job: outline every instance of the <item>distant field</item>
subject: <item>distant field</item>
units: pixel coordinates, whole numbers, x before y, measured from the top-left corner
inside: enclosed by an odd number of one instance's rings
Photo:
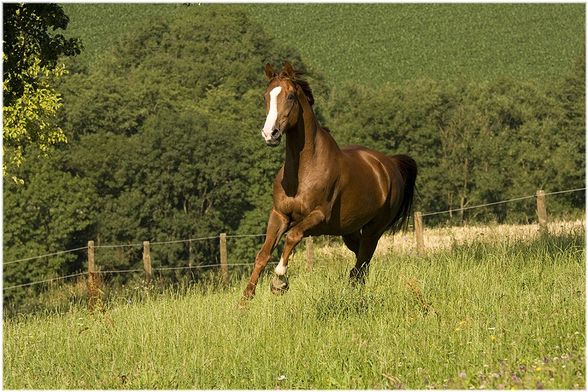
[[[183,294],[152,295],[139,287],[135,294],[145,294],[140,301],[134,295],[117,297],[103,312],[90,313],[79,306],[64,315],[33,315],[4,321],[3,367],[5,389],[332,389],[420,389],[431,388],[456,389],[585,389],[585,233],[582,225],[557,234],[525,240],[505,238],[497,242],[474,242],[418,257],[408,252],[390,252],[376,255],[365,288],[356,290],[346,281],[352,262],[350,254],[317,255],[313,271],[305,271],[302,251],[296,254],[290,266],[290,291],[280,298],[269,294],[269,274],[260,281],[257,296],[246,310],[236,308],[244,280],[228,289],[194,287]]]
[[[303,4],[193,5],[189,7],[178,5],[114,4],[64,4],[64,9],[71,19],[69,34],[81,37],[86,45],[85,60],[94,64],[100,53],[126,32],[149,16],[173,17],[179,12],[198,12],[198,7],[231,7],[244,9],[277,40],[298,49],[309,66],[321,73],[333,84],[348,81],[373,85],[429,77],[435,79],[491,79],[508,75],[518,79],[551,79],[567,71],[576,59],[582,55],[585,38],[585,6],[581,4],[364,4]]]

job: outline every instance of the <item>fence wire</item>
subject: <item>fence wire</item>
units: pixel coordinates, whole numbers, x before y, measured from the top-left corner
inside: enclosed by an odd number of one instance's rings
[[[538,197],[535,195],[530,195],[506,200],[488,203],[472,206],[461,208],[451,209],[443,211],[424,213],[422,215],[423,217],[428,216],[438,215],[440,214],[458,212],[471,209],[487,207],[488,206],[497,205],[517,201],[529,199]],[[552,195],[567,193],[583,191],[587,188],[583,188],[578,188],[570,190],[559,191],[544,193],[545,196]]]
[[[61,280],[73,277],[80,276],[88,274],[88,272],[80,272],[82,273],[70,274],[72,275],[63,276],[45,280],[26,283],[21,284],[7,287],[3,287],[3,291],[10,290],[15,288],[24,287],[30,286],[38,284],[52,282],[52,281]]]
[[[472,206],[461,208],[451,209],[443,211],[424,213],[422,215],[423,217],[436,215],[455,212],[461,211],[478,208],[481,208],[494,205],[502,204],[510,202],[523,200],[537,197],[534,195],[530,196],[526,196],[502,201],[488,203]]]
[[[535,198],[536,195],[525,196],[501,201],[442,211],[423,213],[423,217],[484,207]],[[4,262],[3,265],[9,265],[21,262],[39,259],[88,249],[88,246],[66,250]],[[79,273],[38,281],[20,284],[7,287],[3,287],[3,291],[45,283],[89,274],[86,272],[81,272]],[[220,235],[181,240],[160,241],[150,242],[150,245],[159,245],[203,241],[216,239],[220,239]],[[220,267],[220,264],[209,264],[205,265],[200,265],[173,267],[155,267],[151,269],[154,271],[197,269],[216,267]],[[94,245],[94,249],[107,248],[142,247],[143,243],[136,243],[134,244],[116,244]],[[111,274],[122,273],[143,272],[143,269],[128,269],[124,270],[112,270],[96,271],[97,274]],[[581,191],[585,191],[587,187],[583,187],[569,190],[546,192],[544,196],[576,192]],[[236,235],[227,235],[226,238],[266,237],[266,234],[238,234]],[[233,264],[227,264],[228,267],[245,266],[251,266],[253,263],[237,263]],[[272,262],[267,265],[277,264]]]
[[[7,287],[3,287],[3,291],[21,287],[25,287],[69,278],[90,274],[87,271],[74,274],[39,281],[31,282]],[[208,264],[204,265],[185,266],[175,267],[155,267],[151,269],[154,271],[178,270],[193,269],[200,269],[216,267],[221,267],[221,264]],[[123,270],[98,270],[93,273],[97,274],[111,274],[124,273],[145,272],[144,269],[127,269]],[[232,263],[227,265],[227,267],[252,266],[254,263]],[[278,264],[278,262],[270,262],[266,265],[271,265]]]
[[[15,260],[7,262],[4,262],[3,265],[8,265],[25,261],[28,261],[36,259],[54,256],[73,252],[87,249],[87,246],[83,247],[81,247],[62,251],[36,256],[20,259]]]

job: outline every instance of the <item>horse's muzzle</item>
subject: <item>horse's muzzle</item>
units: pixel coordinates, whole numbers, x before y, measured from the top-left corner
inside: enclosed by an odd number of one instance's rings
[[[266,140],[266,145],[270,147],[275,147],[279,145],[281,140],[281,137],[276,138],[278,139],[274,139]]]
[[[262,135],[267,146],[274,147],[278,146],[280,143],[282,134],[281,133],[278,129],[274,129],[271,134],[272,135],[268,138],[267,138],[265,133],[262,129]]]

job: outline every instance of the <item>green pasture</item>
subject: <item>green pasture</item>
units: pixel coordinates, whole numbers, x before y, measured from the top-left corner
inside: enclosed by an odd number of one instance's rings
[[[457,79],[488,80],[506,76],[521,80],[544,80],[559,77],[581,56],[585,38],[585,6],[581,4],[294,4],[199,5],[93,4],[63,4],[64,10],[71,20],[66,34],[82,38],[86,48],[81,57],[88,66],[100,66],[100,54],[111,47],[115,41],[133,32],[135,28],[149,18],[173,18],[180,13],[198,13],[202,7],[215,7],[221,15],[226,7],[243,10],[279,43],[299,51],[305,64],[323,76],[332,85],[346,82],[365,84],[374,87],[387,82],[398,82],[426,77],[437,80]]]
[[[366,287],[354,288],[346,280],[353,259],[339,256],[315,260],[315,269],[305,271],[302,251],[295,256],[290,272],[290,292],[278,298],[269,293],[269,273],[259,283],[257,296],[244,310],[237,307],[244,280],[224,289],[211,286],[190,288],[183,296],[170,292],[164,295],[122,296],[93,314],[80,306],[63,315],[30,315],[4,320],[4,387],[10,389],[188,389],[239,388],[278,389],[498,388],[533,389],[538,388],[583,389],[585,385],[585,243],[583,231],[525,242],[479,243],[423,256],[391,253],[375,258]]]

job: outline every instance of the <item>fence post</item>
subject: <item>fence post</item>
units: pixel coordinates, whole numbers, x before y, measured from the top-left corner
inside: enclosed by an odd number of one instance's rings
[[[150,245],[149,241],[144,241],[143,244],[143,262],[145,273],[145,279],[147,283],[151,282],[152,278],[152,266],[150,252]]]
[[[88,271],[90,278],[95,272],[95,255],[94,242],[95,241],[92,240],[88,241],[88,249],[87,247],[88,255]]]
[[[228,261],[227,254],[226,233],[221,233],[220,236],[220,259],[221,273],[221,277],[224,284],[228,283]]]
[[[539,227],[541,232],[547,232],[547,214],[545,200],[545,192],[542,190],[537,190],[536,194],[537,202],[537,211]]]
[[[188,241],[189,245],[189,260],[188,265],[190,268],[190,273],[191,271],[192,273],[191,268],[193,265],[193,248],[192,241],[191,239]]]
[[[88,279],[87,283],[88,293],[88,307],[92,312],[100,302],[100,292],[99,283],[96,274],[95,256],[95,252],[94,241],[90,240],[87,247],[88,269]]]
[[[313,266],[314,257],[313,242],[313,237],[308,236],[305,241],[306,249],[306,266],[307,270],[311,270]]]
[[[414,215],[415,232],[416,242],[416,248],[417,254],[422,254],[424,251],[423,225],[422,217],[422,213],[420,211],[416,211]]]

